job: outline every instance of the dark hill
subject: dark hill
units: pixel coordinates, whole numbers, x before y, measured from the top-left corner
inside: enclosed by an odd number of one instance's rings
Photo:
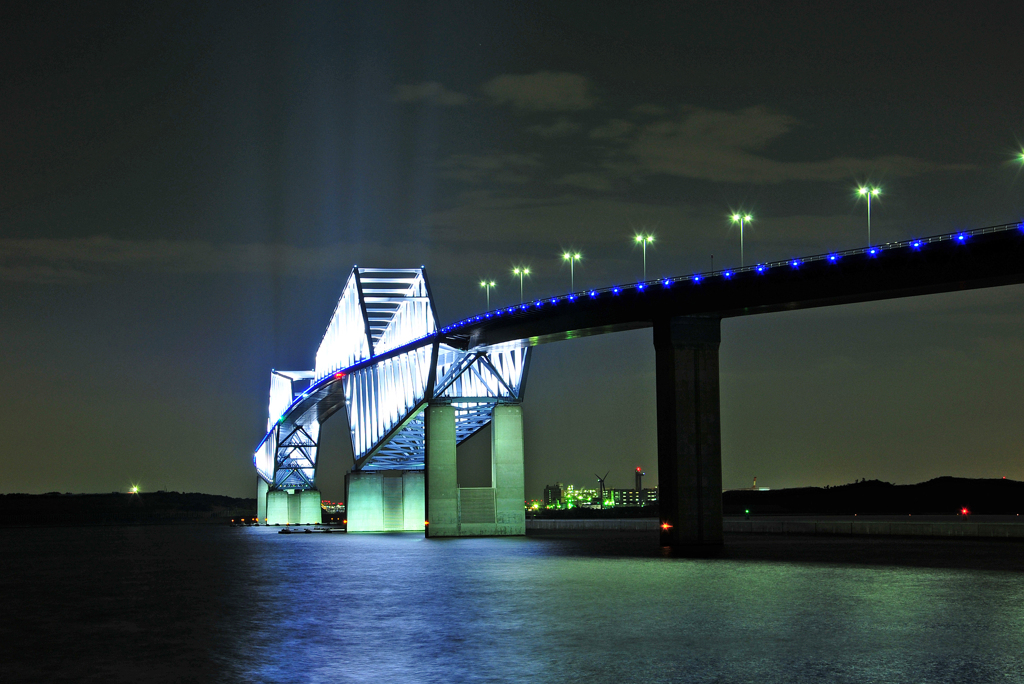
[[[15,494],[0,495],[0,525],[72,525],[113,524],[208,523],[227,522],[234,518],[256,516],[256,500],[198,493],[160,492],[134,494],[121,493],[99,494],[61,494],[55,492],[41,495]]]
[[[765,491],[731,490],[723,494],[724,512],[728,515],[742,514],[748,509],[754,514],[861,515],[917,514],[922,515],[958,514],[964,506],[973,514],[1011,514],[1024,513],[1024,482],[1004,479],[976,479],[941,477],[926,482],[910,485],[896,485],[876,480],[864,481],[835,487],[782,489]]]

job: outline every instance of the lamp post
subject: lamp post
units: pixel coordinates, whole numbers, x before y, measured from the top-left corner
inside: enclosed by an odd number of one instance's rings
[[[581,254],[577,252],[565,252],[562,256],[563,260],[570,262],[571,286],[571,290],[574,291],[574,264],[582,258]]]
[[[485,288],[486,292],[487,309],[490,310],[489,299],[489,293],[491,288],[495,287],[496,283],[492,281],[485,280],[480,283],[481,287]]]
[[[871,246],[871,224],[870,220],[871,212],[871,198],[879,196],[881,191],[879,187],[861,186],[856,190],[859,196],[866,198],[867,204],[867,220],[868,246]]]
[[[520,280],[520,303],[524,302],[523,301],[523,280],[524,276],[530,275],[530,271],[529,267],[519,267],[517,266],[512,269],[514,275],[518,276]]]
[[[746,223],[752,222],[753,218],[751,214],[735,213],[729,219],[734,223],[738,223],[740,227],[741,268],[744,265],[744,228]]]
[[[648,244],[653,243],[654,239],[653,234],[643,235],[645,234],[636,234],[634,238],[635,243],[641,245],[643,249],[643,280],[646,281],[646,248]]]

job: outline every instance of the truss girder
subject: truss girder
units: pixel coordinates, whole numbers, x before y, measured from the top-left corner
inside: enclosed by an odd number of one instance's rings
[[[413,341],[431,336],[437,331],[436,316],[423,269],[379,269],[354,267],[346,283],[316,355],[315,375],[317,380],[373,357],[401,347]]]
[[[400,428],[370,447],[356,463],[358,468],[370,470],[385,469],[419,469],[423,467],[425,455],[425,432],[422,411],[428,401],[448,401],[456,408],[456,442],[460,443],[474,434],[490,422],[494,405],[506,402],[514,402],[520,399],[530,348],[513,346],[496,349],[464,351],[438,344],[433,388],[406,418]],[[355,453],[356,438],[353,434],[353,445]]]
[[[396,427],[405,422],[421,408],[427,398],[435,345],[429,341],[423,345],[410,351],[387,358],[377,363],[344,375],[343,384],[351,434],[354,458],[358,462],[379,448],[384,440],[393,436]]]
[[[450,402],[456,409],[456,437],[459,444],[489,423],[495,404],[520,401],[530,350],[525,346],[509,345],[466,351],[440,344],[434,307],[423,269],[378,269],[354,267],[348,278],[317,351],[314,370],[272,372],[267,435],[253,456],[258,474],[274,488],[314,488],[320,424],[344,404],[348,417],[356,469],[423,469],[425,454],[425,425],[423,411],[430,401]]]

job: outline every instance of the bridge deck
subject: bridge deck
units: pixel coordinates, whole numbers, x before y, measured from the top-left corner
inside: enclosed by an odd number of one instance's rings
[[[444,343],[464,350],[519,341],[532,345],[576,337],[651,326],[655,320],[684,315],[728,317],[1024,283],[1024,234],[1019,223],[984,228],[746,267],[578,292],[484,313],[440,329]]]

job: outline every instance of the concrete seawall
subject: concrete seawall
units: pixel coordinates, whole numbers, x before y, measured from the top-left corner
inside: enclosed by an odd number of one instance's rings
[[[1024,539],[1024,522],[1009,522],[1002,516],[992,516],[993,520],[973,519],[950,519],[945,516],[925,517],[917,522],[880,516],[875,519],[864,518],[860,520],[819,518],[781,519],[725,519],[722,530],[727,534],[831,535],[850,536],[860,535],[889,536],[989,538],[1011,538]],[[526,521],[526,530],[533,531],[657,531],[659,522],[656,518],[638,518],[634,519],[535,519]]]

